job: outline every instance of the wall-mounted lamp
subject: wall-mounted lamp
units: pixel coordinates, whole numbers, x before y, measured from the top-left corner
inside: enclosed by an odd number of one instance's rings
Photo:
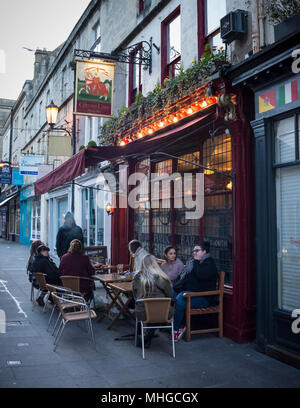
[[[113,215],[114,211],[114,207],[109,203],[107,203],[105,207],[105,209],[108,215]]]
[[[58,112],[59,108],[54,104],[53,99],[50,104],[46,107],[47,119],[47,121],[50,126],[50,127],[54,127],[56,125]]]

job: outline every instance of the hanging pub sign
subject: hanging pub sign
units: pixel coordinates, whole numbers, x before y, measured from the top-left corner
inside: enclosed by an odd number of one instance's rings
[[[77,60],[76,63],[75,96],[75,114],[82,115],[106,117],[112,117],[113,105],[114,68],[115,64],[103,62],[96,62],[84,60]]]

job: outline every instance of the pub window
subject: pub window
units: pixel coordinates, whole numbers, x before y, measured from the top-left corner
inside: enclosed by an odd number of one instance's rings
[[[148,188],[141,188],[139,199],[139,204],[138,208],[134,212],[134,237],[139,240],[148,251],[150,250],[149,245],[149,225],[150,205],[148,193]],[[150,160],[146,159],[136,164],[135,172],[139,173],[143,173],[149,177],[150,171]]]
[[[162,49],[161,58],[161,79],[162,85],[166,78],[173,78],[179,72],[181,64],[181,28],[180,5],[176,10],[161,23],[161,45]]]
[[[134,227],[134,237],[140,240],[146,248],[150,250],[157,258],[162,258],[164,248],[168,245],[175,245],[179,257],[185,264],[192,256],[192,250],[194,246],[204,240],[210,241],[211,251],[219,271],[224,270],[226,274],[226,284],[231,285],[233,280],[232,273],[232,187],[231,178],[225,175],[232,175],[231,138],[229,134],[224,133],[211,139],[204,140],[199,149],[178,157],[178,159],[162,161],[154,164],[155,179],[151,179],[151,207],[150,211],[149,196],[141,201],[140,207],[134,211],[135,222]],[[181,208],[177,208],[174,204],[178,194],[178,189],[171,188],[174,184],[170,183],[168,188],[163,184],[163,180],[167,180],[173,171],[176,173],[173,180],[181,176],[183,181],[184,173],[191,173],[193,181],[191,191],[183,191],[188,188],[182,183],[182,194],[189,195],[195,200],[195,183],[197,172],[204,172],[204,216],[199,219],[186,219],[186,213],[189,209],[185,208],[183,199]],[[204,170],[197,166],[198,163],[226,174],[221,175],[209,170]],[[154,180],[160,180],[159,186],[153,187]],[[145,161],[137,164],[136,172],[140,166],[145,165]],[[196,165],[184,162],[180,158],[194,163]],[[148,160],[147,165],[149,170],[150,164]]]
[[[298,113],[292,116],[274,121],[275,163],[276,202],[277,220],[277,263],[278,285],[278,307],[282,309],[291,311],[299,306],[300,288],[300,216],[300,185],[299,181],[300,177],[299,144],[300,134],[299,136],[300,115]]]

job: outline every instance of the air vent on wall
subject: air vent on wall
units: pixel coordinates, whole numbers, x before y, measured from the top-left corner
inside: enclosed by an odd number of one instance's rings
[[[222,41],[228,44],[235,40],[242,38],[246,34],[247,30],[247,11],[239,10],[231,12],[225,16],[220,20],[221,34]]]

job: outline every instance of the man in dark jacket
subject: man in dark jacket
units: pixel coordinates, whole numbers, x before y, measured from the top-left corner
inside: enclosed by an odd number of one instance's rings
[[[73,239],[77,239],[81,241],[84,246],[83,234],[82,229],[78,226],[77,226],[75,222],[74,217],[71,212],[67,212],[65,216],[65,221],[63,226],[59,228],[57,235],[56,242],[56,246],[57,254],[60,258],[66,253],[67,253],[71,242]]]
[[[185,327],[181,327],[182,321],[183,321],[186,307],[186,299],[182,295],[187,292],[199,292],[216,290],[216,285],[218,274],[215,263],[209,252],[210,248],[209,242],[205,242],[195,246],[193,252],[194,256],[193,263],[193,267],[183,271],[179,279],[172,285],[176,296],[176,302],[174,320],[175,340],[178,341],[183,335],[185,331]],[[202,296],[200,297],[191,297],[191,307],[196,308],[209,307],[214,300],[212,296]]]
[[[61,284],[59,276],[58,269],[56,265],[49,256],[50,249],[44,245],[42,245],[37,248],[37,254],[34,258],[32,265],[32,269],[33,273],[38,272],[45,274],[45,278],[47,283],[55,285],[59,285]],[[46,293],[42,292],[40,296],[37,298],[37,302],[40,306],[44,306],[44,302],[43,299]]]

